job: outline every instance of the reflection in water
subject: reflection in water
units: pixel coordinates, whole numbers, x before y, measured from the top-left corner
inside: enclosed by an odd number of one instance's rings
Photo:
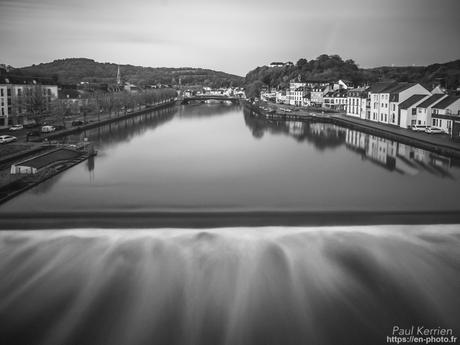
[[[210,100],[208,103],[191,103],[187,105],[180,106],[177,117],[194,118],[204,118],[214,116],[218,116],[222,115],[227,114],[236,110],[241,110],[242,106],[224,102]]]
[[[460,259],[458,250],[460,243],[460,230],[458,226],[417,227],[320,228],[269,228],[202,230],[150,230],[128,231],[116,230],[0,232],[0,338],[4,344],[68,344],[158,344],[230,344],[247,345],[270,344],[384,344],[394,325],[453,328],[454,335],[459,335],[460,304],[459,291]]]
[[[77,212],[83,214],[102,212],[106,214],[117,213],[199,212],[203,214],[215,212],[302,212],[307,213],[330,212],[399,212],[460,211],[458,200],[460,172],[460,165],[454,160],[396,142],[331,124],[291,121],[268,121],[257,117],[235,105],[217,104],[200,104],[183,106],[143,115],[82,133],[95,142],[98,154],[94,161],[78,165],[46,183],[0,206],[0,214],[13,214],[18,218],[32,214]],[[78,135],[68,140],[77,141],[83,139]]]
[[[177,111],[176,107],[170,107],[147,113],[142,114],[138,116],[133,117],[88,130],[83,131],[79,133],[65,137],[60,141],[68,143],[78,142],[82,141],[86,138],[95,144],[98,149],[102,149],[107,146],[129,142],[131,139],[172,120]]]
[[[402,174],[415,175],[423,171],[441,177],[456,179],[448,170],[453,166],[460,166],[460,161],[415,147],[348,128],[338,126],[334,124],[313,122],[271,120],[258,117],[251,111],[245,109],[245,122],[252,131],[255,138],[261,138],[265,132],[273,133],[283,133],[295,138],[298,142],[306,141],[314,144],[316,148],[320,150],[331,149],[345,145],[348,149],[361,155],[361,157],[385,169]]]
[[[337,148],[345,143],[345,133],[343,128],[329,124],[293,121],[276,120],[254,117],[254,113],[249,110],[245,109],[244,114],[245,123],[252,131],[254,138],[262,138],[265,132],[272,134],[283,134],[288,135],[294,138],[299,142],[305,142],[312,143],[316,149],[320,151]]]

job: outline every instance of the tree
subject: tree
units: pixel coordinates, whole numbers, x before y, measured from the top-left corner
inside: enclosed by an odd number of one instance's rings
[[[45,90],[41,85],[30,85],[18,90],[19,107],[23,106],[28,117],[38,122],[40,122],[45,115],[49,109],[49,106],[46,99],[44,94]]]
[[[65,117],[70,114],[70,107],[66,104],[64,100],[60,99],[56,99],[51,102],[50,113],[57,122],[61,122],[64,127],[65,125]]]

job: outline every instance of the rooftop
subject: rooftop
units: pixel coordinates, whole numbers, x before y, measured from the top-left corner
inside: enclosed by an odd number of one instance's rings
[[[460,96],[449,96],[443,99],[439,102],[434,105],[433,108],[440,109],[444,109],[446,108],[455,102],[459,100],[460,100]]]
[[[369,91],[369,92],[374,93],[379,93],[386,89],[393,87],[398,84],[394,82],[378,82],[370,86]]]
[[[435,94],[433,95],[424,101],[420,104],[417,106],[420,108],[426,108],[433,104],[441,99],[447,95],[444,94]]]
[[[414,105],[422,100],[428,96],[426,95],[415,94],[417,95],[413,95],[406,100],[402,102],[399,106],[400,109],[407,109],[410,107]]]
[[[13,84],[17,85],[24,84],[32,84],[51,85],[57,85],[56,81],[52,79],[39,77],[39,78],[32,77],[18,76],[7,76],[5,77],[0,77],[0,84]]]
[[[409,83],[403,82],[405,83],[396,83],[398,84],[394,86],[384,90],[383,92],[388,93],[399,93],[417,84],[415,83]]]

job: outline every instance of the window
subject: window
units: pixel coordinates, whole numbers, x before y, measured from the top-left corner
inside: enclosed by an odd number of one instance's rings
[[[416,115],[416,109],[414,108],[412,108],[412,115]]]
[[[393,105],[393,111],[397,110],[396,109],[396,107],[394,103]]]
[[[4,88],[0,89],[0,96],[3,97],[4,95],[4,89],[2,89]]]

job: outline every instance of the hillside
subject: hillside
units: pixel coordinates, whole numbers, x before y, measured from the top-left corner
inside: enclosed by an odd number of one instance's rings
[[[247,74],[245,78],[245,83],[247,90],[251,96],[257,95],[258,91],[262,87],[267,86],[271,87],[284,88],[288,86],[291,79],[298,78],[305,80],[323,80],[325,81],[341,79],[350,81],[356,85],[370,84],[379,81],[396,81],[419,82],[429,86],[439,83],[444,87],[451,89],[457,89],[460,85],[460,60],[450,62],[441,64],[435,64],[427,66],[405,67],[383,67],[363,69],[358,67],[356,63],[352,60],[343,60],[339,55],[327,55],[323,54],[317,58],[309,61],[305,59],[300,59],[295,65],[282,67],[270,67],[266,66],[258,67]]]
[[[206,86],[217,87],[235,85],[233,86],[241,85],[245,79],[242,77],[208,69],[194,68],[157,68],[128,65],[118,65],[114,63],[101,63],[90,59],[82,58],[70,58],[68,59],[62,59],[51,62],[15,69],[14,73],[30,76],[39,77],[52,77],[61,84],[75,84],[83,81],[94,83],[99,83],[116,84],[116,79],[118,66],[120,66],[121,75],[123,81],[130,82],[138,85],[165,84],[178,84],[180,78],[183,85],[191,85],[198,84]]]

